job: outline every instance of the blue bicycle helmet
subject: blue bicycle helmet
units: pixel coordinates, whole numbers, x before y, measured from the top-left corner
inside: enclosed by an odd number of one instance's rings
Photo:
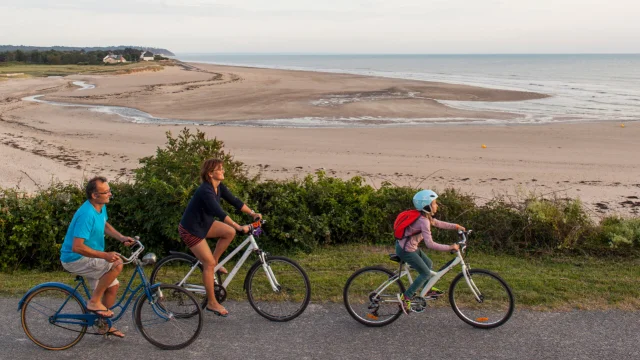
[[[430,213],[432,212],[431,206],[432,202],[438,198],[438,195],[434,191],[430,190],[422,190],[414,195],[413,200],[414,207],[418,210],[423,211]]]

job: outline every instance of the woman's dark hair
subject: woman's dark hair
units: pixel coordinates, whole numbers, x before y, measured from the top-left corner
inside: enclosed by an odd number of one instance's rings
[[[96,192],[97,190],[97,182],[104,183],[108,182],[106,178],[102,176],[96,176],[88,181],[86,185],[85,192],[87,199],[90,200],[92,199],[92,194]]]
[[[210,182],[208,174],[212,171],[219,167],[223,166],[223,160],[219,159],[213,159],[213,158],[205,161],[202,166],[200,174],[200,178],[201,182]]]

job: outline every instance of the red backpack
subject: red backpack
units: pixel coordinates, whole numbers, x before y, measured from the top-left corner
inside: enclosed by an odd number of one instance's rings
[[[405,237],[404,233],[406,228],[415,222],[421,216],[421,212],[418,210],[406,210],[399,214],[394,222],[394,236],[396,240],[401,240]],[[414,234],[407,235],[411,236],[415,235],[420,232],[417,232]]]

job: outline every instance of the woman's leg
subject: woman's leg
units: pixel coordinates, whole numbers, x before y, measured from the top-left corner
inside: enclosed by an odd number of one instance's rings
[[[191,251],[202,264],[203,268],[203,282],[207,295],[208,302],[207,307],[212,310],[219,311],[223,316],[229,312],[215,299],[214,285],[214,269],[218,262],[214,258],[210,248],[207,242],[204,240],[190,248]]]
[[[216,266],[218,262],[221,256],[227,248],[236,235],[236,231],[230,226],[222,222],[218,221],[214,221],[207,234],[207,238],[218,238],[215,249],[214,248],[213,256]]]
[[[401,259],[407,263],[413,268],[418,271],[419,275],[405,292],[404,296],[408,298],[413,296],[415,292],[427,282],[430,277],[430,269],[428,265],[423,260],[419,253],[421,250],[414,252],[407,252],[402,249],[397,245],[396,248],[396,253]]]

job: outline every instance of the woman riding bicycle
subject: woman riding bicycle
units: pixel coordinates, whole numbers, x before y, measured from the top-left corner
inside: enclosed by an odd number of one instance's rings
[[[248,225],[242,226],[233,221],[221,207],[220,200],[224,199],[238,210],[252,216],[254,220],[261,219],[261,215],[255,212],[234,196],[222,182],[224,175],[223,161],[218,159],[208,159],[202,166],[200,176],[201,184],[191,199],[184,213],[179,226],[179,234],[190,250],[202,264],[203,282],[207,295],[208,302],[205,309],[211,311],[220,316],[227,316],[228,312],[215,298],[214,287],[214,269],[222,255],[238,232],[246,233],[250,231]],[[205,238],[218,238],[213,254]],[[220,268],[221,272],[226,273],[226,269]]]
[[[418,249],[419,242],[423,239],[427,248],[439,251],[443,251],[459,250],[458,244],[448,245],[438,244],[433,241],[431,233],[431,225],[441,229],[460,230],[465,230],[465,228],[457,224],[449,223],[437,220],[433,217],[439,208],[436,200],[438,196],[433,190],[422,190],[414,195],[413,202],[415,209],[421,212],[417,220],[405,228],[403,238],[396,242],[396,254],[413,268],[418,271],[419,275],[404,294],[397,294],[402,306],[403,313],[407,314],[411,306],[411,299],[419,288],[423,287],[428,281],[431,276],[431,271],[433,264],[431,260],[423,251]],[[427,294],[427,296],[439,296],[444,294],[440,291],[433,288]]]

